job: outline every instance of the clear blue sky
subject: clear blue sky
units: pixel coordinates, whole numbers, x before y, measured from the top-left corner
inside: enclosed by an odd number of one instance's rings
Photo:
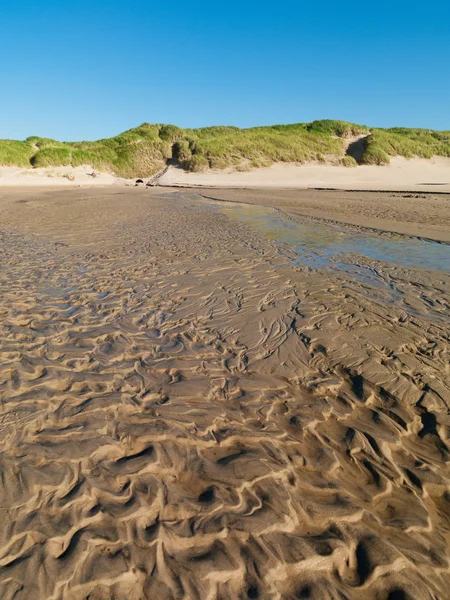
[[[450,130],[450,0],[306,0],[243,1],[199,0],[157,0],[0,0],[0,137],[22,139],[32,134],[67,140],[95,139],[110,136],[144,122],[173,123],[186,128],[225,123],[240,126],[308,121],[320,118],[338,118],[375,126],[417,126]]]

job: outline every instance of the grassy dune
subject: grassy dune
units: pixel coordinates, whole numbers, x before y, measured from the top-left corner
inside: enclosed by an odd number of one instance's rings
[[[430,158],[434,156],[439,156],[450,157],[450,131],[436,131],[420,129],[392,128],[390,129],[374,129],[367,140],[367,146],[362,158],[363,164],[370,164],[387,165],[390,161],[390,157],[395,156]]]
[[[346,154],[349,139],[358,136],[365,136],[364,149],[360,163],[386,165],[392,156],[419,157],[430,158],[435,155],[450,157],[450,132],[400,128],[386,129],[374,129],[342,121],[324,120],[307,123],[241,129],[234,127],[210,127],[198,129],[181,129],[172,125],[153,125],[145,123],[115,137],[91,142],[59,142],[48,138],[30,137],[24,141],[0,140],[0,165],[27,167],[72,166],[89,165],[96,169],[110,172],[123,177],[147,177],[158,172],[172,158],[186,170],[199,171],[214,168],[234,167],[239,170],[271,165],[275,162],[290,162],[301,163],[315,161],[352,166],[358,165],[354,158]]]

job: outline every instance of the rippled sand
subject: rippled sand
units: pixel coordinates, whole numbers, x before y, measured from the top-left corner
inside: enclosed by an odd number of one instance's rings
[[[347,277],[290,265],[289,251],[210,207],[180,194],[109,189],[38,192],[13,191],[1,193],[0,337],[0,497],[0,599],[140,600],[241,598],[406,599],[448,598],[450,589],[449,338],[450,276],[374,263],[369,265],[385,285],[376,289]],[[398,293],[393,304],[390,287]]]

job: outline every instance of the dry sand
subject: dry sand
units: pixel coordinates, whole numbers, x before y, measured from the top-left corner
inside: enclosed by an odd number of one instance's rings
[[[2,260],[0,267],[1,362],[0,367],[1,470],[0,597],[6,600],[129,600],[271,598],[371,599],[376,600],[447,598],[450,587],[449,338],[450,277],[442,273],[410,269],[374,262],[370,266],[385,287],[375,290],[348,277],[291,266],[289,251],[214,209],[180,192],[116,188],[91,190],[0,190]],[[415,205],[416,227],[427,217],[427,205]],[[387,290],[395,288],[401,298],[393,303]]]
[[[32,168],[10,167],[0,166],[0,187],[21,187],[25,186],[38,187],[52,187],[56,186],[60,187],[89,186],[102,186],[114,184],[123,184],[127,181],[111,174],[97,171],[87,165],[76,167],[51,167],[31,169]]]
[[[190,173],[179,167],[170,167],[157,180],[159,186],[203,187],[274,188],[333,188],[347,190],[384,190],[437,191],[450,192],[450,158],[436,157],[430,160],[393,157],[390,166],[360,166],[351,168],[312,163],[302,165],[278,163],[270,167],[241,172],[230,169],[197,173]],[[53,167],[33,169],[0,166],[0,187],[40,186],[44,187],[91,186],[115,184],[124,185],[134,185],[134,180],[126,180],[110,174],[96,171],[90,166],[70,167]]]
[[[294,165],[278,163],[270,167],[243,172],[227,170],[192,173],[176,167],[171,167],[158,181],[159,185],[167,185],[221,187],[259,187],[310,188],[323,187],[328,188],[364,190],[429,190],[450,191],[450,158],[436,157],[430,160],[422,159],[408,159],[400,157],[393,157],[390,166],[360,166],[352,168],[317,164]]]

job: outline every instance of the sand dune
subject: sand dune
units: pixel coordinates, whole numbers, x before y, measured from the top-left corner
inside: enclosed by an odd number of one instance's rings
[[[2,261],[0,267],[1,362],[0,367],[1,472],[0,597],[5,600],[210,599],[228,598],[419,599],[446,598],[450,587],[449,557],[449,339],[450,277],[444,273],[409,269],[373,261],[369,266],[383,285],[374,289],[347,276],[291,265],[290,251],[187,194],[117,188],[95,190],[35,191],[14,190],[0,192]],[[391,289],[399,293],[393,303]]]

